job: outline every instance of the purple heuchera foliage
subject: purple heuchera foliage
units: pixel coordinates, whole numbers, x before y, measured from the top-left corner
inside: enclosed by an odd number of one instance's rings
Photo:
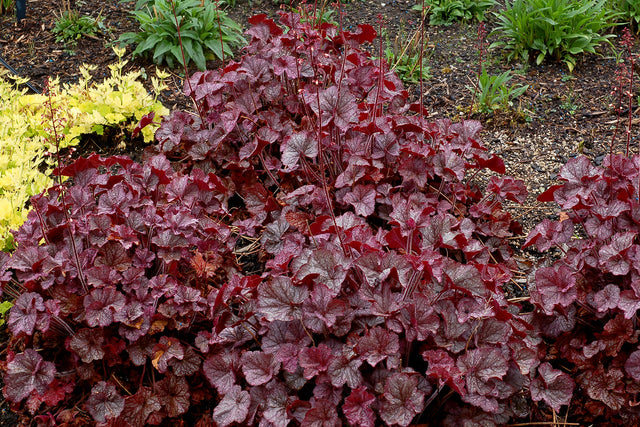
[[[565,213],[566,219],[559,221],[543,220],[529,235],[523,247],[534,245],[543,252],[558,247],[561,251],[552,266],[540,268],[535,275],[535,286],[530,289],[531,301],[537,309],[530,321],[551,340],[540,346],[540,357],[544,362],[537,368],[540,376],[531,383],[533,400],[543,400],[555,410],[571,400],[572,412],[578,419],[601,419],[621,425],[636,424],[640,419],[640,414],[632,403],[640,390],[638,379],[638,328],[636,324],[637,311],[640,307],[640,280],[639,247],[640,213],[638,179],[640,175],[640,156],[611,155],[604,158],[603,166],[597,167],[584,157],[572,158],[558,174],[563,183],[551,188],[538,197],[540,201],[555,201]],[[557,366],[573,366],[569,374],[552,368],[548,361]],[[572,391],[574,380],[577,387]]]
[[[537,368],[539,339],[517,304],[506,301],[502,287],[517,268],[506,239],[521,231],[502,206],[503,200],[522,201],[527,194],[522,182],[506,177],[492,179],[485,194],[467,174],[486,167],[502,174],[505,166],[479,142],[479,122],[428,121],[414,113],[402,84],[386,65],[370,58],[359,46],[377,37],[371,26],[340,34],[332,25],[315,28],[295,14],[281,14],[283,29],[264,16],[253,17],[245,56],[220,70],[193,74],[186,91],[198,104],[201,117],[175,111],[157,132],[160,153],[140,165],[122,157],[81,159],[57,172],[71,179],[34,198],[28,220],[15,236],[18,248],[0,273],[5,286],[11,276],[28,288],[10,315],[9,330],[28,347],[9,361],[4,395],[16,404],[40,394],[58,372],[64,372],[67,389],[62,405],[88,395],[83,404],[95,421],[127,425],[157,424],[192,411],[212,417],[217,424],[402,425],[460,414],[494,425],[528,414],[516,405],[531,384],[536,384],[536,396],[555,408],[567,403],[571,391],[558,386],[554,368]],[[545,310],[571,309],[572,292],[556,303],[552,292],[544,295]],[[247,240],[261,245],[254,259],[259,276],[242,260]],[[611,334],[627,326],[623,317],[601,336],[608,352],[615,350]],[[634,252],[621,235],[620,253],[627,257]],[[615,291],[598,297],[613,305]],[[183,160],[173,170],[167,158]],[[636,373],[632,362],[619,368]]]

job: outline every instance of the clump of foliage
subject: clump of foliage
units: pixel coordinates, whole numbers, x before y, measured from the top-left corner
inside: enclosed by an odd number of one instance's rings
[[[619,23],[626,24],[630,26],[633,26],[637,29],[640,22],[640,3],[636,0],[607,0],[606,5],[614,14],[613,18],[614,22]]]
[[[451,25],[452,23],[460,21],[469,22],[473,20],[483,21],[486,11],[496,4],[496,0],[424,0],[424,7],[427,8],[427,13],[429,16],[429,23],[432,25]],[[414,10],[421,10],[423,6],[421,3],[414,6]]]
[[[569,402],[570,390],[549,390],[566,375],[546,364],[537,371],[537,342],[515,304],[505,300],[502,286],[510,280],[515,265],[506,239],[521,230],[501,205],[505,199],[521,202],[527,194],[522,182],[506,177],[491,177],[485,192],[472,183],[475,172],[488,168],[503,173],[504,165],[478,142],[479,123],[428,122],[418,115],[399,79],[359,48],[377,36],[372,27],[363,25],[354,33],[302,23],[297,14],[281,14],[283,29],[264,16],[253,17],[246,56],[220,70],[194,74],[185,84],[186,93],[196,101],[198,114],[175,111],[157,132],[161,152],[184,161],[176,173],[162,153],[139,165],[123,157],[81,159],[57,172],[70,179],[33,199],[34,210],[16,236],[19,245],[12,257],[2,260],[1,280],[5,291],[18,297],[7,321],[13,336],[7,360],[4,393],[17,409],[126,425],[157,424],[188,413],[203,414],[197,421],[221,425],[266,423],[375,425],[382,423],[406,426],[421,419],[474,420],[479,423],[502,423],[528,414],[521,403],[524,384],[538,384],[536,397],[557,408]],[[261,243],[255,260],[261,273],[238,261],[247,240]]]
[[[107,127],[117,127],[131,134],[138,123],[144,116],[152,112],[159,118],[169,112],[157,99],[157,97],[166,87],[164,80],[169,74],[158,70],[156,76],[151,77],[154,94],[150,95],[140,80],[143,70],[135,70],[124,73],[123,70],[128,61],[122,59],[126,50],[114,48],[119,60],[109,66],[111,75],[99,82],[92,81],[91,71],[96,68],[85,64],[80,70],[81,77],[77,83],[60,85],[58,79],[51,80],[48,85],[49,94],[25,95],[20,98],[21,112],[26,115],[34,134],[47,144],[47,148],[51,151],[55,150],[49,139],[50,125],[42,119],[48,115],[48,103],[51,99],[54,108],[58,113],[63,124],[61,131],[65,136],[60,142],[60,149],[76,144],[82,134],[94,134],[102,135]],[[152,142],[158,125],[154,124],[142,130],[143,139],[147,142]]]
[[[594,53],[597,46],[615,35],[604,33],[613,25],[612,18],[616,14],[606,7],[605,0],[590,0],[584,1],[562,0],[506,0],[504,10],[496,14],[499,22],[491,34],[496,34],[500,40],[493,43],[491,47],[503,47],[510,51],[508,55],[509,59],[520,57],[527,61],[534,56],[536,64],[541,64],[547,57],[563,61],[572,72],[577,60],[576,56],[587,52]]]
[[[485,113],[490,113],[496,110],[508,110],[513,107],[513,101],[521,95],[525,93],[529,85],[518,85],[516,84],[508,85],[512,78],[510,71],[508,70],[498,75],[489,75],[485,67],[482,67],[482,73],[478,76],[477,87],[467,86],[468,89],[475,92],[476,98],[475,104],[472,109]]]
[[[49,83],[49,95],[29,95],[19,90],[8,79],[0,79],[0,195],[0,246],[4,251],[14,247],[10,230],[18,228],[27,217],[29,198],[52,184],[49,172],[51,168],[51,158],[47,156],[58,149],[76,145],[83,134],[102,134],[107,127],[117,127],[130,134],[146,114],[152,112],[159,118],[168,112],[156,98],[150,95],[139,80],[140,71],[121,72],[127,61],[121,60],[111,66],[111,76],[99,83],[91,82],[90,67],[81,68],[82,79],[76,84],[61,86],[55,78]],[[59,148],[52,144],[48,105],[50,99],[57,113],[56,120],[62,138],[59,142]],[[157,124],[153,124],[142,130],[144,141],[152,141]],[[165,87],[161,78],[153,78],[153,84],[158,92]],[[121,56],[125,51],[117,51]]]
[[[513,79],[509,69],[498,75],[492,75],[488,74],[485,64],[485,59],[487,54],[486,45],[486,26],[481,22],[478,27],[477,45],[479,54],[477,78],[474,86],[466,86],[473,94],[473,100],[469,112],[478,111],[485,113],[490,113],[498,109],[507,110],[513,107],[513,100],[526,92],[528,85],[516,85],[506,86]]]
[[[614,425],[634,425],[640,421],[640,412],[634,403],[640,388],[640,351],[638,347],[639,328],[636,323],[640,300],[638,257],[640,253],[639,234],[639,202],[640,156],[612,155],[606,157],[602,166],[596,167],[585,157],[572,158],[562,169],[559,176],[563,183],[549,189],[539,197],[540,201],[556,201],[564,213],[562,220],[543,220],[530,234],[523,247],[534,245],[541,251],[556,250],[552,265],[538,269],[535,274],[535,286],[530,291],[531,301],[537,309],[531,321],[543,334],[542,347],[544,359],[558,366],[563,366],[575,381],[577,386],[572,399],[571,414],[578,419],[601,421]]]
[[[85,15],[81,15],[77,10],[65,10],[57,18],[52,32],[56,37],[56,42],[60,43],[62,42],[72,46],[76,46],[78,40],[85,36],[96,36],[100,28],[103,26],[101,17],[93,18]]]
[[[136,9],[132,13],[140,26],[140,31],[121,34],[119,42],[136,45],[133,56],[150,55],[156,64],[166,64],[173,68],[175,64],[189,65],[192,61],[199,70],[206,69],[206,61],[212,59],[221,59],[233,56],[233,50],[246,44],[240,26],[223,11],[219,7],[214,0],[154,0],[138,2]]]

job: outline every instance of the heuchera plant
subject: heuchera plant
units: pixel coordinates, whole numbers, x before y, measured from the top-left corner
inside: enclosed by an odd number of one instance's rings
[[[551,188],[538,197],[540,201],[556,201],[565,214],[559,221],[545,220],[534,228],[526,240],[524,247],[535,245],[540,251],[557,250],[555,263],[535,272],[535,286],[531,290],[531,300],[537,308],[534,323],[544,336],[542,350],[546,349],[544,359],[564,368],[576,380],[577,386],[573,396],[571,414],[579,419],[600,420],[613,424],[628,425],[636,424],[640,419],[640,411],[635,403],[640,389],[640,351],[638,341],[637,311],[640,307],[640,246],[637,241],[640,228],[640,205],[638,201],[640,172],[640,156],[611,155],[606,157],[601,167],[596,167],[585,157],[572,158],[562,169],[559,176],[564,183]]]
[[[82,159],[60,170],[67,183],[33,199],[34,210],[16,236],[18,247],[0,272],[4,290],[19,295],[7,321],[12,335],[3,395],[20,408],[49,417],[89,417],[100,423],[137,426],[197,415],[191,422],[252,425],[407,425],[421,420],[490,425],[529,415],[529,397],[558,409],[569,402],[574,383],[551,362],[539,364],[539,340],[517,305],[505,299],[503,288],[516,268],[506,239],[521,230],[501,205],[504,200],[522,202],[527,194],[523,183],[508,177],[491,177],[484,191],[472,183],[477,172],[488,168],[503,174],[505,165],[478,142],[479,123],[426,122],[419,106],[409,104],[401,83],[385,64],[370,59],[359,47],[377,36],[371,26],[360,26],[356,32],[340,32],[325,23],[317,29],[294,14],[281,14],[282,28],[264,16],[254,16],[246,56],[221,70],[196,73],[184,88],[196,103],[198,114],[175,111],[157,133],[161,153],[140,166],[122,157]],[[181,159],[181,171],[174,172],[166,158]],[[249,265],[242,261],[255,245],[260,247]]]

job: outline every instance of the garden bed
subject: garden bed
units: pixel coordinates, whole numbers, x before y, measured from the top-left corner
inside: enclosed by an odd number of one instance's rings
[[[74,199],[61,204],[56,194],[35,199],[42,230],[32,224],[17,235],[18,246],[43,241],[70,273],[39,283],[56,268],[37,274],[17,262],[4,260],[29,287],[18,304],[26,320],[11,322],[21,338],[10,341],[8,398],[17,402],[31,396],[31,404],[60,403],[76,384],[92,394],[81,407],[55,413],[58,422],[76,417],[78,423],[118,418],[127,421],[237,424],[258,418],[307,422],[395,423],[425,422],[425,405],[443,422],[572,421],[597,421],[624,407],[619,424],[636,418],[635,405],[621,401],[639,391],[633,380],[616,385],[625,372],[635,380],[638,375],[634,320],[633,232],[592,225],[594,221],[636,221],[633,164],[613,155],[626,154],[625,119],[634,118],[636,98],[628,111],[617,111],[614,89],[621,46],[601,44],[597,55],[581,55],[571,73],[563,62],[544,61],[541,65],[506,61],[499,48],[483,55],[483,63],[494,76],[510,69],[513,83],[528,87],[510,106],[480,113],[472,109],[481,50],[478,22],[425,26],[428,79],[421,84],[407,84],[407,100],[395,76],[380,77],[381,87],[341,62],[349,81],[348,106],[343,105],[329,65],[319,71],[279,64],[271,72],[294,81],[322,75],[328,86],[276,100],[284,107],[254,114],[243,78],[271,97],[261,76],[274,43],[291,43],[270,20],[252,17],[259,13],[276,18],[280,7],[270,2],[238,2],[227,12],[245,28],[253,26],[247,55],[259,57],[262,67],[248,60],[239,68],[209,60],[207,75],[192,69],[189,90],[200,104],[198,114],[173,114],[156,135],[161,145],[147,148],[118,141],[84,139],[80,154],[125,155],[145,160],[142,167],[122,157],[91,157],[60,170],[72,179]],[[28,2],[27,20],[16,26],[8,16],[0,21],[2,57],[38,89],[51,74],[66,82],[78,82],[81,63],[95,64],[94,79],[102,79],[117,58],[110,45],[123,33],[137,29],[129,13],[135,3],[86,1],[75,4],[81,14],[102,18],[102,31],[71,46],[56,42],[51,30],[58,10],[52,2]],[[412,2],[364,1],[344,3],[342,26],[352,35],[330,42],[355,49],[353,62],[377,72],[369,57],[382,49],[370,29],[387,31],[386,45],[409,38],[421,19]],[[75,353],[77,366],[42,359],[63,343],[37,330],[50,321],[60,330],[72,320],[82,326],[64,344]],[[193,111],[193,100],[183,94],[183,71],[170,69],[169,88],[158,97],[171,111]],[[90,226],[73,225],[96,249],[79,248],[65,240],[63,211],[68,224],[90,218]],[[119,311],[143,305],[146,288],[159,302],[158,317]],[[602,186],[610,184],[615,171],[621,189],[615,203],[601,196]],[[576,242],[594,230],[600,262]],[[403,138],[401,147],[385,146],[381,135],[389,124]],[[603,332],[579,330],[569,343],[576,317],[597,323]],[[50,262],[43,250],[35,249],[23,256],[38,269]],[[324,152],[309,141],[327,129],[334,142]],[[143,58],[130,58],[127,69],[143,68],[150,77],[157,67]],[[549,202],[562,167],[565,186],[554,194],[560,205],[536,201],[540,193]],[[364,168],[355,133],[371,136],[360,140],[374,161]],[[219,79],[240,89],[220,95],[208,84]],[[575,385],[585,391],[580,407],[566,406]],[[161,380],[149,382],[140,368],[147,359]],[[363,171],[360,177],[327,160],[338,158]],[[117,222],[123,203],[132,222],[104,225],[106,216]],[[572,202],[574,184],[595,200]],[[50,285],[61,308],[42,305]],[[419,148],[419,133],[431,135],[433,151]],[[310,58],[322,43],[312,37],[303,46]],[[330,105],[334,116],[320,120],[317,129],[307,127]],[[631,120],[630,155],[638,152],[635,122]],[[197,120],[224,123],[205,135]],[[428,110],[428,124],[404,113]],[[17,377],[20,368],[36,379],[26,386]],[[23,347],[40,338],[43,353]],[[258,135],[254,141],[243,140],[243,128]],[[495,28],[498,19],[489,13],[485,28]],[[339,50],[321,47],[328,62]],[[530,399],[514,390],[526,382]],[[261,120],[270,121],[268,130],[252,128]],[[63,391],[56,395],[43,392],[51,384]],[[298,353],[292,358],[275,348],[281,346]],[[534,276],[540,284],[528,303]],[[122,182],[134,196],[120,196]],[[146,279],[126,276],[134,269]],[[109,286],[115,276],[126,284]],[[278,95],[293,90],[284,83]],[[108,194],[94,207],[88,202]],[[579,272],[577,282],[567,265]],[[493,171],[513,177],[495,178]]]

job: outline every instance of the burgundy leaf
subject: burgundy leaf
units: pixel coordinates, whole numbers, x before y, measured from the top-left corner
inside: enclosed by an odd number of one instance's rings
[[[600,364],[596,369],[587,371],[579,377],[579,384],[587,389],[587,393],[592,399],[600,401],[616,412],[626,404],[624,391],[623,372],[616,368],[612,368],[606,371]]]
[[[110,241],[101,247],[101,254],[96,258],[95,265],[99,267],[103,265],[119,271],[126,271],[131,265],[131,259],[127,254],[126,250],[120,242]]]
[[[175,417],[184,413],[186,413],[190,405],[190,396],[188,383],[184,377],[179,377],[169,374],[163,380],[156,383],[156,392],[159,399],[170,417]]]
[[[355,97],[348,91],[339,91],[337,86],[331,86],[326,89],[320,91],[319,100],[319,109],[318,106],[318,101],[315,95],[309,94],[310,105],[315,113],[321,116],[321,122],[323,126],[328,125],[332,119],[334,123],[339,129],[344,131],[352,124],[356,123],[358,109]]]
[[[280,368],[280,363],[276,361],[273,354],[257,351],[246,351],[241,357],[242,371],[248,383],[253,386],[265,384],[271,380],[278,372]]]
[[[577,296],[576,281],[572,271],[563,264],[556,268],[552,267],[546,267],[538,269],[535,274],[536,282],[535,287],[531,291],[531,295],[532,301],[538,304],[542,307],[546,314],[552,315],[554,306],[559,305],[565,307],[574,302]]]
[[[169,362],[174,359],[182,360],[184,357],[184,348],[177,338],[173,337],[162,336],[157,344],[153,347],[151,364],[161,373],[165,373],[167,371]]]
[[[558,246],[569,242],[573,234],[574,227],[572,221],[553,222],[545,218],[531,231],[522,247],[523,249],[531,245],[535,244],[539,251],[547,251],[553,246]]]
[[[45,313],[45,307],[43,298],[39,294],[31,292],[25,292],[18,297],[11,308],[9,313],[8,324],[10,330],[13,335],[18,335],[25,332],[28,335],[32,335],[36,327],[44,331],[48,330],[49,315]]]
[[[510,200],[519,203],[524,203],[528,194],[526,187],[523,181],[514,179],[510,177],[500,177],[492,176],[487,185],[487,190],[497,195],[502,200]]]
[[[303,425],[313,427],[338,427],[342,425],[339,419],[335,405],[331,402],[323,399],[317,399],[313,407],[306,412],[303,422]]]
[[[240,386],[234,385],[229,390],[215,408],[213,412],[214,420],[222,427],[230,425],[234,423],[242,423],[247,416],[251,402],[251,398],[248,392],[241,389]]]
[[[343,282],[346,277],[347,273],[345,266],[347,263],[340,252],[331,251],[327,249],[320,249],[313,252],[306,262],[299,270],[296,277],[303,281],[307,277],[317,277],[317,281],[323,284],[331,291],[331,295],[335,297],[339,292]]]
[[[636,381],[640,381],[640,351],[637,350],[630,354],[625,364],[625,370],[630,377]]]
[[[318,155],[317,142],[311,135],[305,132],[299,132],[293,134],[287,138],[282,146],[282,153],[281,160],[284,165],[293,170],[296,169],[301,158],[313,159]]]
[[[637,232],[626,232],[624,233],[616,233],[611,239],[611,243],[601,247],[598,254],[600,258],[600,265],[608,271],[615,275],[622,276],[628,274],[633,260],[629,259],[626,254],[627,249],[629,249],[637,235]]]
[[[615,284],[609,284],[599,291],[595,293],[594,298],[594,305],[598,312],[605,312],[617,308],[620,298],[620,289]]]
[[[575,385],[571,377],[567,374],[553,368],[549,363],[545,362],[538,367],[538,372],[540,376],[535,378],[532,382],[530,387],[531,391],[531,396],[534,401],[544,400],[555,412],[560,412],[560,407],[564,405],[569,405],[573,394],[573,390]]]
[[[304,325],[317,333],[322,333],[325,327],[331,329],[339,317],[348,314],[347,304],[341,299],[334,298],[332,293],[327,287],[322,284],[318,283],[314,287],[310,297],[303,304]]]
[[[629,290],[625,290],[620,293],[618,303],[618,308],[624,312],[624,316],[626,319],[630,319],[634,317],[636,313],[640,308],[640,298],[637,297],[634,291]]]
[[[121,395],[117,393],[116,386],[108,382],[100,381],[92,388],[91,393],[86,402],[86,406],[88,411],[97,422],[103,423],[108,420],[117,418],[123,410],[125,406],[125,400]]]
[[[201,364],[201,360],[199,356],[192,347],[186,347],[183,358],[182,359],[176,358],[171,358],[169,361],[169,365],[172,369],[174,374],[177,376],[189,376],[195,374],[199,369]]]
[[[287,394],[287,390],[283,384],[275,383],[269,387],[268,385],[266,398],[263,397],[261,400],[266,402],[264,406],[265,408],[263,414],[265,420],[270,422],[275,427],[287,427],[291,416],[289,409],[295,398]],[[252,392],[259,389],[257,388],[253,388]],[[255,402],[258,399],[252,398]]]
[[[309,296],[309,292],[305,286],[295,286],[288,277],[282,276],[277,276],[266,282],[262,282],[258,287],[258,304],[259,310],[269,321],[280,320],[286,321],[300,318],[301,314],[300,308],[302,304]]]
[[[385,384],[383,399],[380,410],[380,414],[383,420],[389,425],[393,425],[408,426],[416,415],[422,412],[424,401],[425,393],[418,388],[418,380],[416,376],[402,373],[396,373],[388,378]]]
[[[102,347],[105,341],[104,337],[101,330],[84,328],[80,330],[75,334],[74,334],[69,343],[69,347],[86,363],[90,363],[95,360],[101,360],[105,353]]]
[[[84,306],[86,311],[85,316],[87,324],[91,327],[99,326],[104,327],[110,325],[114,320],[114,314],[121,311],[125,307],[126,301],[125,297],[113,287],[95,289],[89,294],[84,297]]]
[[[363,385],[351,391],[353,392],[346,398],[342,408],[342,410],[350,424],[354,426],[373,427],[375,424],[376,417],[371,407],[375,400],[375,396],[369,393]]]
[[[239,361],[237,355],[234,353],[227,353],[222,355],[218,354],[209,356],[204,362],[202,368],[204,373],[210,384],[216,388],[219,393],[224,394],[228,392],[236,382],[236,377],[235,373],[238,367]]]
[[[7,365],[7,370],[4,379],[5,386],[3,390],[3,394],[7,399],[15,402],[19,402],[30,395],[34,391],[41,395],[45,393],[53,380],[56,372],[55,366],[52,362],[46,361],[34,350],[29,348],[22,353],[17,354]]]
[[[321,373],[326,371],[330,363],[333,359],[333,356],[329,347],[324,344],[321,344],[317,347],[306,347],[300,352],[299,359],[299,364],[304,370],[304,377],[309,380]]]
[[[402,318],[405,328],[406,340],[411,341],[417,340],[424,341],[430,336],[434,336],[437,331],[440,324],[440,319],[433,309],[428,299],[421,294],[415,296],[414,300],[402,310]]]
[[[360,359],[356,358],[352,359],[343,354],[336,357],[331,361],[327,370],[332,383],[336,388],[346,384],[353,389],[361,385],[362,380],[362,376],[359,368],[362,363]]]
[[[360,338],[355,349],[358,354],[372,366],[376,366],[380,362],[391,356],[398,354],[400,350],[398,336],[394,333],[379,327],[375,327],[368,331],[364,337]]]
[[[344,198],[344,202],[351,204],[354,208],[357,215],[368,216],[374,213],[375,207],[376,192],[374,185],[355,185],[352,191],[346,194]]]
[[[498,348],[479,348],[470,350],[458,358],[457,365],[461,373],[465,376],[468,393],[484,395],[493,387],[488,383],[493,379],[501,379],[506,375],[508,368],[508,364],[507,360]]]
[[[149,416],[153,413],[161,410],[162,406],[157,396],[153,394],[151,390],[147,387],[140,387],[140,389],[132,396],[125,397],[124,408],[120,415],[119,420],[125,422],[132,427],[146,425],[146,422]]]

